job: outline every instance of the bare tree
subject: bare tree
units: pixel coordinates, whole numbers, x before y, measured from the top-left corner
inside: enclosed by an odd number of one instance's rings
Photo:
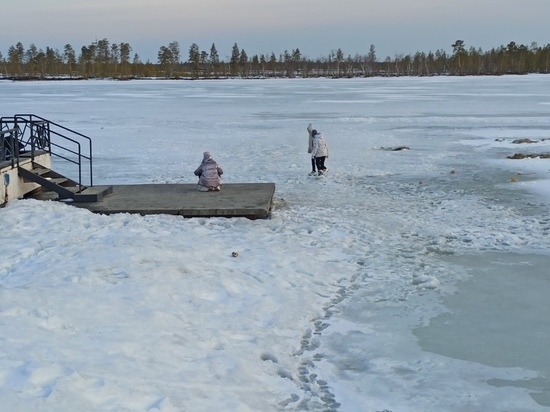
[[[218,76],[218,70],[220,62],[218,52],[214,43],[213,42],[210,51],[210,62],[212,66],[213,75],[216,77]]]
[[[76,55],[75,51],[71,45],[69,44],[64,45],[63,61],[67,68],[69,76],[72,77],[75,69],[76,67]]]
[[[239,63],[241,52],[236,42],[232,47],[232,51],[230,61],[230,74],[235,77],[238,73]]]
[[[460,75],[464,74],[463,73],[462,61],[466,53],[463,40],[458,40],[452,45],[453,49],[453,57],[456,61],[457,73]]]
[[[195,79],[199,77],[200,69],[200,56],[201,56],[199,47],[196,43],[192,43],[189,50],[189,57],[188,61],[192,66],[192,75]]]
[[[170,77],[174,76],[174,74],[177,79],[179,77],[177,72],[176,70],[178,67],[180,63],[180,47],[178,42],[177,41],[173,41],[168,45],[168,49],[170,50]]]
[[[124,77],[128,76],[130,69],[129,71],[130,61],[130,54],[132,50],[131,46],[128,43],[123,42],[119,44],[120,62],[120,77]]]
[[[157,56],[158,58],[158,63],[163,70],[165,77],[171,78],[173,74],[173,68],[172,64],[173,58],[172,52],[169,48],[165,46],[161,46]]]
[[[248,76],[249,65],[248,64],[248,58],[247,54],[244,49],[241,49],[241,51],[238,64],[241,69],[241,74],[245,76]]]

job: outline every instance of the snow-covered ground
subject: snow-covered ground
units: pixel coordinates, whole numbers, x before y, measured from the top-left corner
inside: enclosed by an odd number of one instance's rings
[[[515,153],[550,153],[550,83],[547,75],[517,77],[180,81],[84,81],[0,83],[0,114],[34,113],[93,137],[95,184],[196,182],[193,173],[207,149],[224,169],[225,182],[276,182],[275,207],[271,219],[185,219],[172,216],[98,215],[60,203],[16,199],[0,211],[0,410],[5,411],[368,411],[550,411],[550,272],[550,159],[506,159]],[[330,148],[327,178],[308,178],[307,123],[324,133]],[[530,144],[511,143],[521,137],[538,141]],[[403,145],[411,150],[391,151]]]

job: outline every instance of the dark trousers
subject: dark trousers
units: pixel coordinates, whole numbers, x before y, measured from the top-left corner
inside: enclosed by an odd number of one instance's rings
[[[315,157],[315,163],[318,171],[321,171],[326,169],[326,168],[324,164],[326,157],[327,156],[323,156],[319,157]]]
[[[311,159],[312,171],[315,172],[316,170],[316,162],[315,158],[313,158]]]

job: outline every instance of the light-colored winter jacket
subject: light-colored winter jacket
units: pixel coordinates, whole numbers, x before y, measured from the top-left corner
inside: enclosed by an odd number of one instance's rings
[[[328,147],[324,138],[321,133],[318,132],[313,138],[313,148],[311,154],[312,158],[317,157],[329,156]]]
[[[222,169],[211,157],[202,161],[200,166],[194,171],[194,174],[199,177],[198,185],[210,188],[214,188],[221,185],[221,176],[223,173]]]

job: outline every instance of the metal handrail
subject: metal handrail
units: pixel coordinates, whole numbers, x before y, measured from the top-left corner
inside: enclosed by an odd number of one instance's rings
[[[17,141],[22,143],[27,150],[30,149],[31,159],[34,159],[37,150],[45,150],[51,155],[77,165],[78,169],[78,183],[82,188],[82,164],[84,160],[88,163],[89,171],[89,186],[93,186],[93,174],[92,141],[88,136],[34,114],[17,114],[12,117],[4,117],[0,118],[0,129],[6,134],[6,128],[13,124],[10,130],[15,130]],[[51,140],[52,135],[58,137],[63,141],[67,143],[72,143],[73,147],[67,144],[59,144]],[[19,150],[16,150],[12,159],[12,167],[15,163],[19,164]],[[75,156],[76,160],[69,158],[71,154]],[[83,142],[76,139],[85,140]],[[70,133],[71,137],[66,136]]]
[[[13,167],[17,160],[19,155],[19,140],[18,136],[20,131],[18,127],[13,127],[15,128],[0,130],[0,161],[11,160],[11,166]]]

